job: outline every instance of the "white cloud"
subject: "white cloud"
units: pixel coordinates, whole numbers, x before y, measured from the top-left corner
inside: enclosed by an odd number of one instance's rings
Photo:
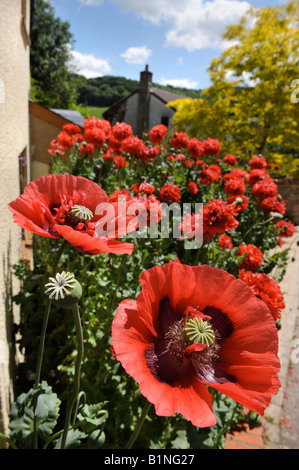
[[[151,50],[146,47],[148,46],[142,46],[140,47],[131,47],[127,49],[124,53],[120,54],[125,60],[127,63],[132,64],[141,64],[146,62],[147,60],[151,55]]]
[[[253,88],[260,83],[260,81],[257,77],[255,80],[250,72],[243,71],[241,75],[240,76],[236,76],[235,72],[229,69],[226,73],[226,77],[227,81],[236,82],[241,86]]]
[[[177,79],[168,79],[164,77],[163,77],[157,81],[159,84],[164,85],[170,85],[174,87],[177,87],[191,89],[197,89],[198,87],[198,82],[187,78]]]
[[[87,78],[94,78],[102,76],[107,74],[111,72],[111,68],[109,64],[106,60],[96,56],[92,54],[81,53],[77,51],[72,50],[71,55],[72,57],[70,65],[75,68],[75,71],[80,74],[81,74]]]
[[[249,7],[249,3],[235,0],[215,0],[211,2],[203,3],[190,0],[188,8],[180,15],[173,15],[173,25],[171,29],[166,32],[166,41],[165,45],[169,47],[183,47],[190,51],[197,50],[209,47],[218,48],[223,48],[227,46],[227,42],[222,39],[221,35],[227,26],[238,22],[241,16],[243,16]],[[190,8],[194,2],[194,8]],[[196,9],[196,3],[200,4]]]
[[[162,20],[167,20],[168,13],[174,11],[180,12],[185,9],[185,4],[188,4],[190,0],[184,0],[186,1],[178,0],[110,0],[113,2],[118,4],[124,11],[128,12],[132,12],[146,20],[152,23],[157,24]]]
[[[212,0],[208,1],[200,0],[124,0],[110,0],[119,5],[124,11],[131,12],[154,24],[158,24],[164,22],[167,28],[165,46],[168,47],[182,47],[190,51],[197,50],[208,47],[225,48],[228,43],[222,40],[221,35],[225,30],[226,26],[237,23],[250,7],[250,3],[245,0]]]

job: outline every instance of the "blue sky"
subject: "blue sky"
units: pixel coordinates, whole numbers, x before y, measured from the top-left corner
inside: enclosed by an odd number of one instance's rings
[[[237,23],[247,10],[250,3],[242,0],[74,0],[50,0],[56,16],[70,23],[70,28],[75,40],[72,53],[76,70],[89,78],[106,75],[122,76],[130,79],[139,80],[140,72],[145,69],[145,64],[149,64],[149,69],[153,74],[153,82],[196,89],[203,89],[210,85],[207,69],[212,59],[219,56],[225,45],[222,40],[221,35],[227,25]],[[251,4],[257,8],[283,4],[285,0],[253,0]]]

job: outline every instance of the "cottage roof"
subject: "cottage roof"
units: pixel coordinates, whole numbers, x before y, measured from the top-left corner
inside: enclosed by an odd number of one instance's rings
[[[175,93],[171,92],[161,89],[154,87],[153,86],[150,90],[151,93],[161,99],[166,104],[172,101],[174,101],[178,99],[184,99],[187,97],[185,96],[179,95]]]
[[[82,114],[75,110],[61,109],[59,109],[51,108],[51,111],[57,114],[71,122],[78,125],[78,126],[83,127],[85,117],[81,115]]]

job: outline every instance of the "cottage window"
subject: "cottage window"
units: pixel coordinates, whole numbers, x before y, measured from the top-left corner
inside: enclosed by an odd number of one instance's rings
[[[169,123],[169,117],[167,116],[162,116],[161,120],[161,124],[162,124],[168,127]]]

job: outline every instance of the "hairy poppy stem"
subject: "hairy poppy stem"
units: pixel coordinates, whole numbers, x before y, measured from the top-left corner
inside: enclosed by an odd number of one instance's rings
[[[201,246],[197,251],[195,260],[194,265],[197,266],[199,261],[199,257],[201,249]]]
[[[67,436],[70,425],[72,412],[78,396],[80,389],[80,379],[81,365],[83,357],[84,348],[82,327],[78,305],[77,304],[72,307],[74,321],[76,326],[77,343],[78,350],[76,363],[75,370],[75,374],[73,390],[73,394],[70,401],[66,414],[64,430],[62,438],[61,449],[65,448]]]
[[[44,349],[46,333],[52,302],[48,300],[46,309],[45,314],[43,320],[42,328],[40,338],[40,342],[37,360],[36,370],[35,383],[35,388],[37,388],[40,382],[41,370],[43,357],[44,353]],[[64,240],[56,256],[53,267],[52,275],[55,276],[61,256],[63,251],[67,244],[67,240]],[[37,448],[39,444],[37,443],[38,439],[36,425],[36,417],[34,420],[34,447]]]
[[[51,307],[51,301],[49,300],[47,304],[45,315],[44,315],[42,327],[40,339],[40,344],[38,356],[37,361],[36,372],[35,385],[36,389],[40,381],[41,369],[44,350],[45,339],[47,326]],[[53,267],[52,275],[55,276],[61,256],[66,245],[68,241],[64,240],[56,256]]]
[[[242,242],[240,244],[244,242],[247,236],[250,232],[253,229],[257,226],[260,225],[264,225],[268,223],[275,218],[272,215],[270,218],[262,222],[258,222],[254,224],[251,226],[250,227],[246,232],[243,237]]]
[[[125,448],[126,449],[131,449],[131,448],[138,436],[149,410],[152,405],[151,403],[147,401],[147,402],[145,405],[141,415],[137,423],[134,431]]]
[[[52,276],[55,276],[57,271],[58,265],[63,252],[65,248],[68,243],[67,240],[64,240],[56,256],[53,267]]]

